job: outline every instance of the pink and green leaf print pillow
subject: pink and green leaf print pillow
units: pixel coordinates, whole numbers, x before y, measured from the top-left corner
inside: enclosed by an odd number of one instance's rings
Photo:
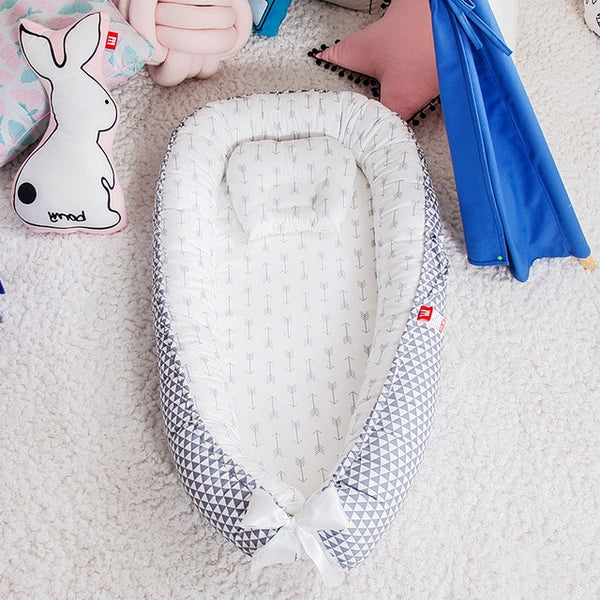
[[[103,58],[103,75],[110,88],[116,87],[142,68],[153,52],[153,47],[127,23],[110,0],[0,0],[0,166],[6,164],[32,143],[42,136],[48,124],[49,103],[41,83],[22,54],[19,42],[19,23],[22,18],[28,18],[52,29],[61,29],[74,23],[87,14],[96,11],[106,12],[110,18],[110,31],[114,34],[106,45]]]

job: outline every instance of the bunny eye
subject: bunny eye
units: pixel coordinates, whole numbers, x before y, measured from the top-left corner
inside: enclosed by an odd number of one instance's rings
[[[107,105],[111,104],[110,103],[108,99],[105,99],[105,104]]]

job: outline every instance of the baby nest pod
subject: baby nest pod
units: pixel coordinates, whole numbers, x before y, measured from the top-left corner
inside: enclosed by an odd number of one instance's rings
[[[208,104],[183,121],[171,138],[157,187],[154,238],[154,307],[163,412],[169,444],[184,488],[207,521],[251,559],[253,567],[289,562],[305,554],[314,561],[327,584],[333,584],[368,555],[396,516],[419,467],[430,430],[438,385],[443,332],[447,266],[436,199],[422,155],[407,124],[385,107],[356,93],[308,91],[253,95]]]

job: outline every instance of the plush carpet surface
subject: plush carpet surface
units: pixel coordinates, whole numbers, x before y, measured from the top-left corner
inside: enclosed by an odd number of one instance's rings
[[[0,331],[0,597],[8,599],[245,599],[308,600],[322,598],[396,600],[596,600],[600,599],[600,274],[583,271],[575,259],[537,260],[527,283],[517,283],[504,268],[478,268],[468,265],[443,124],[439,111],[415,129],[428,160],[440,203],[451,266],[446,346],[438,410],[425,461],[401,514],[369,559],[348,575],[340,590],[325,592],[310,561],[266,569],[256,578],[249,576],[249,561],[203,522],[184,493],[171,462],[158,405],[158,389],[150,302],[152,218],[155,182],[171,131],[182,118],[209,101],[254,92],[308,88],[366,90],[317,66],[306,54],[315,44],[330,43],[367,24],[373,17],[315,0],[295,0],[277,38],[254,38],[209,81],[190,80],[173,89],[158,88],[144,71],[114,93],[122,115],[113,151],[127,203],[129,226],[113,236],[43,235],[27,231],[10,207],[10,186],[20,159],[0,170],[0,275],[8,293],[0,300],[4,319]],[[582,0],[526,0],[521,3],[516,61],[592,248],[600,255],[600,39],[585,27]]]

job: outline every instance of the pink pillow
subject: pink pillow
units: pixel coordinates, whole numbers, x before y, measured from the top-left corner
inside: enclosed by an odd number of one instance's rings
[[[48,125],[49,105],[41,83],[20,52],[19,40],[19,24],[22,18],[29,17],[51,29],[60,29],[73,24],[88,12],[101,11],[110,16],[110,29],[114,34],[115,45],[105,49],[102,56],[103,76],[112,90],[142,68],[153,52],[152,46],[127,23],[110,0],[88,0],[81,2],[70,0],[12,0],[0,4],[0,125],[0,166],[6,164],[42,135]]]
[[[106,86],[102,71],[102,62],[105,43],[110,45],[112,38],[109,29],[109,18],[106,13],[96,12],[87,15],[76,23],[60,30],[49,29],[25,18],[20,22],[20,40],[23,53],[31,67],[38,75],[50,102],[50,123],[39,144],[21,166],[13,185],[13,206],[19,217],[31,228],[36,231],[107,233],[120,230],[126,224],[124,200],[112,158],[112,147],[118,119],[118,109]]]
[[[252,29],[252,16],[248,0],[166,0],[115,0],[120,11],[137,31],[152,43],[156,51],[149,69],[152,78],[161,85],[173,86],[190,77],[208,78],[218,70],[220,62],[235,53],[246,43]]]
[[[425,0],[393,0],[383,17],[365,28],[350,35],[335,45],[316,54],[316,57],[346,69],[378,79],[381,88],[380,99],[383,104],[407,120],[424,108],[439,94],[439,90],[429,3]]]

